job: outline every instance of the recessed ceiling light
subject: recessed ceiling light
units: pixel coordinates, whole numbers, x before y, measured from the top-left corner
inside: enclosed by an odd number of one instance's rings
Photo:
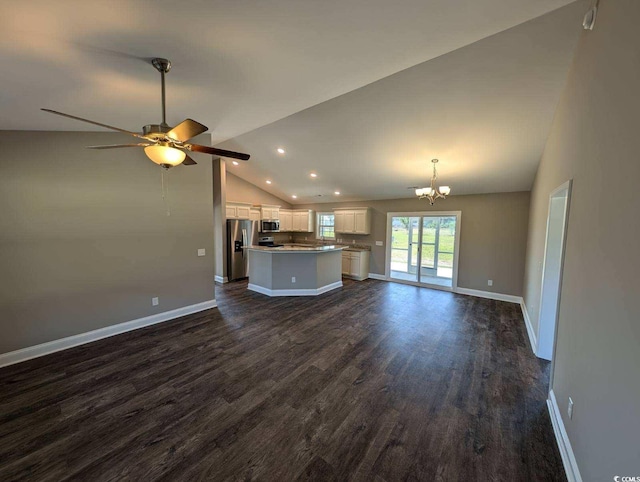
[[[268,184],[272,184],[272,181],[270,180],[266,180],[267,185]]]
[[[284,154],[285,153],[285,149],[281,148],[277,148],[277,152],[280,154]]]
[[[232,161],[232,163],[234,166],[238,166],[240,164],[236,161]]]
[[[340,191],[335,191],[334,194],[336,195],[340,195]]]
[[[297,199],[297,194],[296,196],[295,194],[291,196],[293,199]]]
[[[315,178],[317,177],[317,174],[313,172],[311,174],[310,172],[310,177]]]

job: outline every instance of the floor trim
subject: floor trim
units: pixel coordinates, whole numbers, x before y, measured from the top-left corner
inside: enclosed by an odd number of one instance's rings
[[[217,275],[216,274],[214,278],[215,282],[223,284],[228,283],[228,278]]]
[[[324,286],[317,289],[279,289],[273,290],[250,283],[248,285],[248,289],[265,295],[274,297],[291,296],[315,296],[343,286],[342,281],[338,281]]]
[[[530,343],[533,352],[537,357],[537,340],[535,332],[533,329],[526,305],[522,297],[520,304],[526,328]]]
[[[148,326],[160,323],[198,312],[217,307],[215,299],[203,302],[133,320],[60,339],[6,353],[0,355],[0,367],[4,367],[81,345]]]
[[[547,403],[552,424],[558,447],[560,452],[568,482],[582,482],[582,480],[570,441],[564,425],[553,389],[549,391],[549,396]]]
[[[379,280],[386,281],[388,280],[386,276],[384,275],[373,273],[368,273],[368,276],[369,278]]]
[[[510,302],[520,304],[522,299],[520,296],[511,295],[493,292],[464,288],[458,287],[453,290],[455,293],[474,296],[484,298],[500,301]]]

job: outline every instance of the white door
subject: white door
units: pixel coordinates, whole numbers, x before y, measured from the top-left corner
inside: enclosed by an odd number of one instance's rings
[[[562,273],[564,254],[565,236],[568,219],[568,213],[571,182],[569,181],[558,188],[551,194],[548,215],[547,230],[543,268],[540,311],[539,318],[537,356],[544,359],[551,360],[553,356],[561,291]]]

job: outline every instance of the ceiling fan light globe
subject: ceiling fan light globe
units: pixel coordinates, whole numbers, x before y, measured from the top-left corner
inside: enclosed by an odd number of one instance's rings
[[[184,151],[172,147],[160,145],[155,145],[151,146],[148,146],[144,148],[145,153],[150,160],[159,165],[164,166],[168,165],[171,166],[175,166],[181,164],[185,159],[186,155]]]
[[[450,193],[451,189],[449,186],[441,186],[439,189],[440,193],[446,196],[447,195]]]

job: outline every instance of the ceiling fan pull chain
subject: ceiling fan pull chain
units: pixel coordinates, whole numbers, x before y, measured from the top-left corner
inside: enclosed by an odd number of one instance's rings
[[[168,216],[170,216],[170,209],[168,199],[168,189],[169,183],[168,174],[168,170],[165,169],[161,167],[161,171],[162,193],[162,197],[166,210],[167,217]],[[166,188],[165,185],[165,172],[167,175],[166,184]]]

